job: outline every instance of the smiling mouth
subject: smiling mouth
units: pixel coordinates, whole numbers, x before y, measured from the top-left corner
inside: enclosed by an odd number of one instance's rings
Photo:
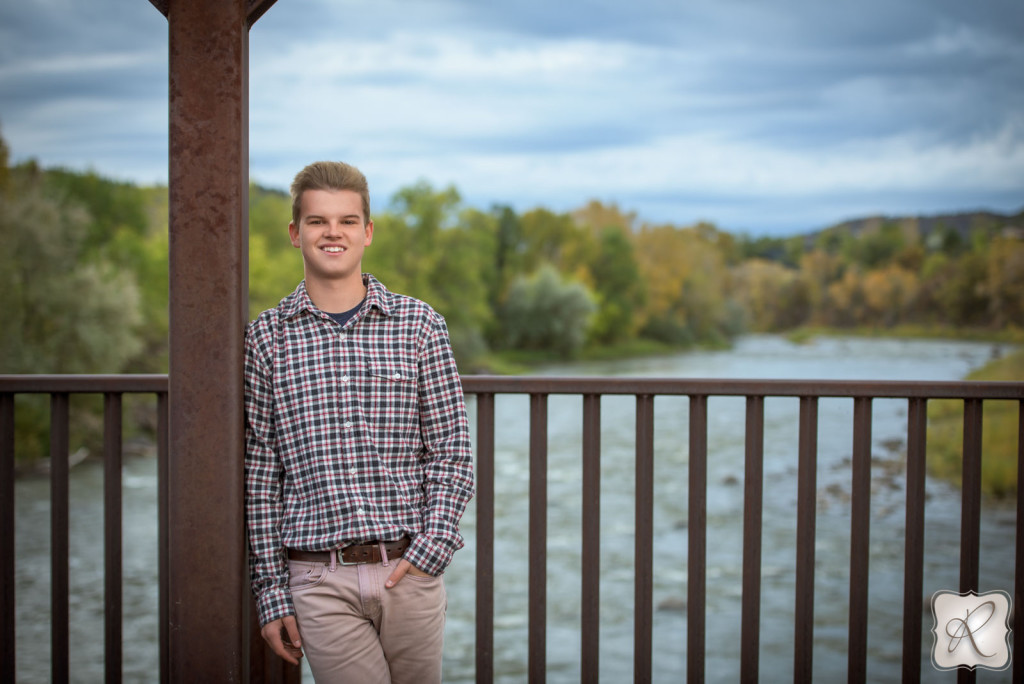
[[[340,246],[325,246],[320,248],[322,251],[333,254],[343,253],[346,249]]]

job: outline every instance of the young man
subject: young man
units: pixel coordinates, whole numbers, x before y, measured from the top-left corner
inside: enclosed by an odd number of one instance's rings
[[[374,237],[366,178],[356,168],[343,163],[317,162],[300,171],[292,185],[291,243],[303,254],[304,278],[295,291],[247,326],[245,362],[246,455],[245,467],[246,507],[252,588],[257,600],[263,637],[277,655],[294,664],[305,653],[316,680],[326,682],[440,682],[446,595],[441,575],[463,542],[457,525],[473,492],[470,438],[462,390],[443,318],[421,301],[389,292],[374,277],[362,273],[362,255]]]

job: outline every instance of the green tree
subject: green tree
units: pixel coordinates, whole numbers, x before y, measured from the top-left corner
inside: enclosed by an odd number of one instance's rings
[[[5,315],[0,340],[0,373],[118,373],[142,347],[138,331],[140,296],[133,272],[115,267],[110,260],[89,250],[90,215],[79,205],[48,193],[43,172],[32,162],[8,171],[0,195],[0,310]],[[48,415],[40,397],[29,397],[16,411],[16,441],[19,459],[33,459],[45,455]],[[95,439],[95,429],[87,432],[92,414],[75,411],[72,431],[82,439]]]
[[[635,256],[632,239],[620,227],[610,226],[601,230],[598,239],[598,255],[590,266],[590,272],[598,306],[591,333],[592,339],[599,343],[609,344],[633,338],[637,331],[644,300],[644,285]]]
[[[582,348],[587,336],[590,317],[595,309],[592,295],[581,282],[564,280],[553,266],[546,265],[530,277],[519,277],[513,283],[502,311],[503,329],[507,336],[504,341],[506,348],[539,351],[553,351],[567,358]]]
[[[261,312],[277,305],[282,298],[292,291],[303,277],[303,266],[300,254],[291,244],[288,232],[288,225],[291,220],[291,195],[252,184],[249,190],[249,318],[254,318]]]
[[[485,245],[475,223],[472,230],[460,223],[461,199],[453,186],[437,192],[426,182],[398,190],[387,211],[376,214],[373,243],[364,256],[364,268],[378,277],[389,289],[425,300],[446,318],[456,355],[462,368],[468,367],[486,348],[482,332],[488,327],[492,311],[488,304],[488,283],[485,272],[489,264],[480,258],[479,248]],[[469,214],[471,221],[479,217]]]
[[[9,186],[0,196],[0,307],[4,312],[3,334],[0,338],[0,361],[3,373],[117,373],[126,361],[140,349],[137,326],[140,322],[138,289],[133,272],[119,269],[104,258],[84,259],[91,217],[80,205],[47,197],[42,173],[32,164],[13,170]]]

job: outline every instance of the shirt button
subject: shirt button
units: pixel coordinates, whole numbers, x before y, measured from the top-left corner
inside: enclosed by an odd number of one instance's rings
[[[351,428],[352,426],[352,422],[350,421],[346,421],[343,425],[344,428]]]
[[[349,376],[347,375],[343,375],[341,378],[341,382],[344,383],[348,383],[349,381]]]
[[[346,333],[341,333],[339,336],[339,340],[343,341],[346,339],[347,335]]]
[[[397,381],[397,380],[401,380],[402,377],[400,373],[396,373],[393,375],[393,379]]]
[[[356,514],[359,515],[364,515],[364,510],[363,508],[359,508],[356,510]]]
[[[349,470],[349,474],[354,477],[357,473],[357,471],[354,467]]]

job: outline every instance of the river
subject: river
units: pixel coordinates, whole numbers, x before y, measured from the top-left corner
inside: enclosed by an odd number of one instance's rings
[[[987,343],[825,337],[801,346],[777,336],[748,336],[729,349],[614,362],[575,363],[543,368],[540,374],[662,377],[957,380],[1008,348]],[[708,409],[707,682],[738,681],[742,551],[743,399],[712,397]],[[763,681],[792,681],[798,399],[770,398],[766,402],[760,667]],[[814,674],[817,681],[845,680],[846,662],[852,400],[822,399],[819,408],[818,507],[815,588]],[[906,401],[874,401],[869,608],[869,682],[900,680],[904,510],[903,473],[907,410]],[[655,402],[655,472],[654,681],[677,682],[685,679],[687,506],[687,398],[659,397]],[[525,682],[527,661],[527,584],[528,398],[505,395],[497,398],[496,464],[495,679],[500,682]],[[602,399],[602,451],[601,680],[614,683],[632,680],[634,401],[629,396]],[[581,399],[555,396],[549,403],[548,682],[579,682],[580,463]],[[127,682],[156,682],[156,574],[155,463],[151,457],[128,457],[124,473],[124,675]],[[71,637],[73,682],[102,682],[102,467],[89,459],[71,471]],[[18,682],[49,681],[49,489],[45,478],[25,477],[16,482]],[[474,506],[472,502],[463,523],[467,543],[446,575],[449,597],[445,682],[471,682],[474,678]],[[929,478],[927,485],[924,592],[958,588],[959,490]],[[1014,511],[1009,504],[984,503],[981,539],[981,590],[1012,590]],[[929,664],[931,618],[923,602],[922,681],[953,681],[954,674],[934,671]],[[978,681],[1009,681],[1009,674],[980,671]]]

